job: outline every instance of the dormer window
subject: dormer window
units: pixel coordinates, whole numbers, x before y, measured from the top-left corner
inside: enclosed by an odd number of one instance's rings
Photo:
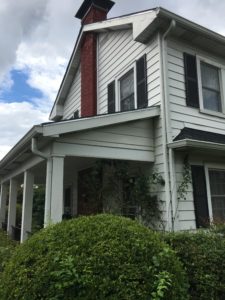
[[[108,86],[108,113],[113,113],[117,111],[127,111],[135,109],[139,109],[144,108],[148,106],[147,83],[147,66],[146,55],[144,55],[133,63],[128,69],[124,70],[124,72],[119,74]]]

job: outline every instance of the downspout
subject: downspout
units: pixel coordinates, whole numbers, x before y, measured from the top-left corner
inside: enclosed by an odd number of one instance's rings
[[[51,185],[52,179],[52,170],[53,172],[52,160],[50,156],[38,150],[36,138],[32,138],[31,145],[31,149],[32,153],[46,160],[47,162],[47,171],[46,177],[50,179],[49,182],[46,182],[46,188],[45,195],[46,193],[45,199],[51,199],[51,192],[52,194],[51,188],[48,187],[48,185]],[[46,227],[49,223],[51,208],[51,201],[45,200],[45,212],[44,223],[44,227]]]
[[[37,142],[36,138],[32,138],[31,145],[31,149],[32,153],[42,158],[47,160],[49,157],[49,156],[42,152],[38,150],[37,146]]]
[[[176,192],[176,181],[174,177],[175,173],[174,162],[173,149],[168,148],[168,143],[172,142],[172,135],[170,114],[168,86],[167,82],[168,80],[167,54],[167,44],[166,39],[174,28],[177,26],[175,20],[172,20],[166,32],[162,35],[161,42],[162,64],[161,68],[163,73],[162,76],[162,105],[163,125],[163,129],[164,133],[163,136],[163,140],[165,155],[166,172],[167,180],[167,195],[169,195],[168,215],[170,210],[171,218],[171,228],[174,232],[174,221],[175,217],[174,214],[175,210]]]

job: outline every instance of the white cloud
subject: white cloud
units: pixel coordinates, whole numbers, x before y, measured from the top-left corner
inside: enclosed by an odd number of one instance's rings
[[[64,2],[56,0],[0,0],[0,37],[1,41],[0,46],[0,94],[2,89],[10,89],[13,83],[9,72],[15,68],[27,73],[28,77],[28,83],[31,87],[39,89],[43,94],[42,99],[32,99],[35,105],[28,103],[16,103],[19,99],[15,99],[14,103],[0,103],[0,128],[1,132],[0,145],[0,158],[5,154],[14,143],[28,130],[35,124],[46,121],[56,94],[58,90],[78,32],[80,28],[80,21],[73,18],[83,0],[67,0]],[[175,0],[115,0],[116,4],[108,16],[112,17],[154,7],[161,6],[166,8],[189,19],[218,32],[225,34],[225,20],[224,16],[225,6],[225,2],[220,0],[191,0],[187,1]]]
[[[0,130],[1,134],[0,145],[0,159],[6,154],[15,143],[19,141],[20,138],[31,128],[31,124],[38,124],[47,121],[48,114],[42,112],[35,107],[31,104],[26,102],[18,103],[0,103]]]

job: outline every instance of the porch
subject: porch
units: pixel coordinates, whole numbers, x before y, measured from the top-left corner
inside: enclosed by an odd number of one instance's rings
[[[87,203],[83,191],[86,187],[82,186],[82,175],[92,168],[98,160],[111,161],[126,161],[131,170],[137,168],[151,172],[154,162],[153,116],[158,116],[158,110],[151,110],[139,121],[140,112],[110,116],[97,117],[98,125],[93,126],[97,118],[82,120],[74,120],[67,122],[44,124],[33,132],[29,132],[11,151],[1,163],[0,167],[1,177],[0,223],[6,227],[8,234],[12,236],[17,231],[16,224],[16,210],[18,193],[22,186],[22,213],[20,242],[26,240],[32,230],[33,195],[35,186],[45,186],[45,192],[43,226],[53,223],[61,222],[63,218],[74,217],[84,214],[91,214],[105,210],[103,203],[96,209],[95,204]],[[99,126],[99,117],[103,124]]]

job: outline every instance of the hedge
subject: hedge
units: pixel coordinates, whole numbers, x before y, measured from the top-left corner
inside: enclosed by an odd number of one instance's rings
[[[68,299],[83,299],[99,300],[103,299],[156,300],[179,300],[188,299],[187,292],[187,279],[180,263],[171,249],[161,241],[158,234],[129,219],[110,215],[100,215],[88,217],[82,217],[51,226],[36,234],[18,248],[5,269],[1,287],[0,300],[11,300],[16,299],[25,300],[46,299],[50,300]]]
[[[10,239],[8,237],[4,231],[2,230],[0,230],[0,277],[2,272],[5,266],[5,265],[10,258],[11,257],[16,245],[16,243]]]
[[[171,234],[165,234],[165,241],[174,249],[186,268],[189,280],[190,287],[189,292],[191,299],[206,300],[218,300],[225,299],[225,239],[220,234],[216,234],[214,231],[198,231],[194,233],[187,232]]]

